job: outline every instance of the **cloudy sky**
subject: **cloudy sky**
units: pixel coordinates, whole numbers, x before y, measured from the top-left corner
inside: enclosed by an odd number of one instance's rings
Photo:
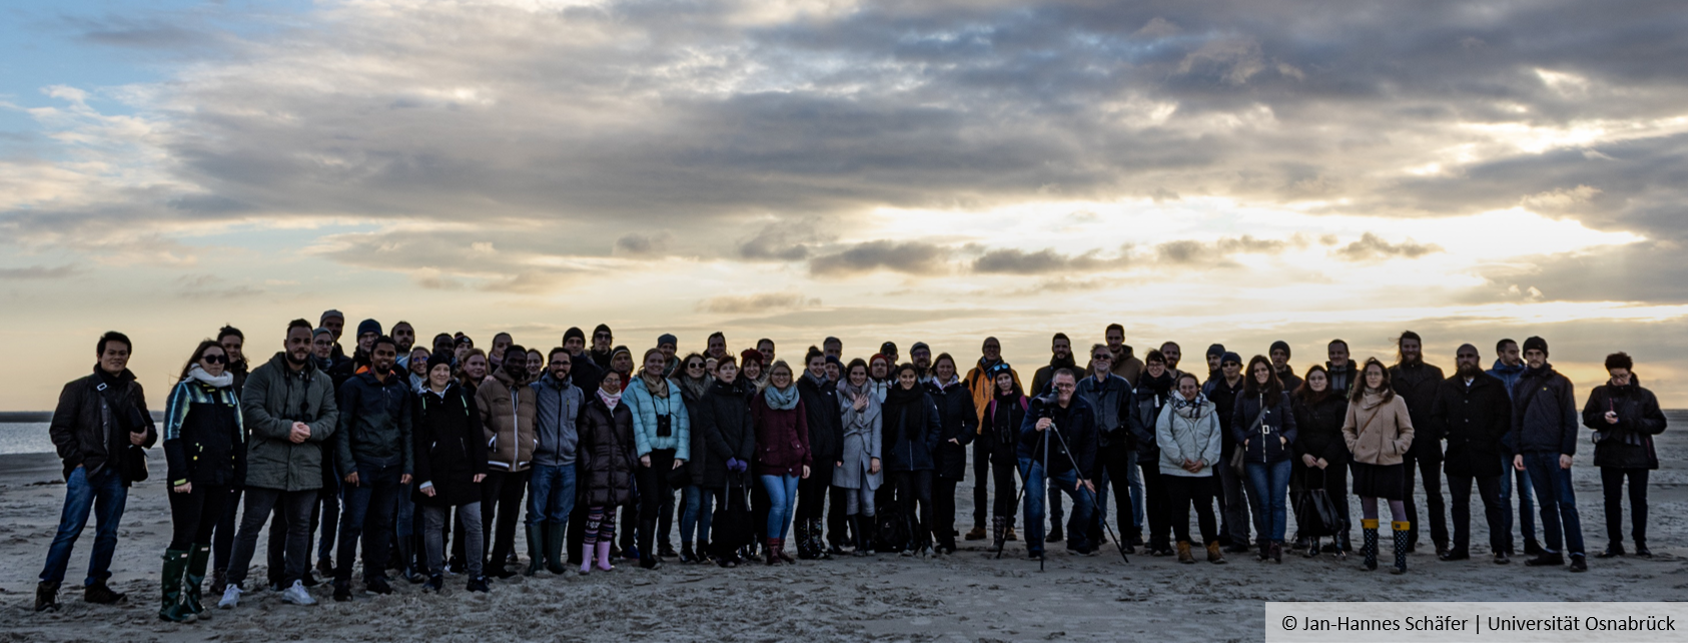
[[[135,370],[159,399],[195,342],[226,321],[246,329],[251,354],[278,350],[286,320],[339,307],[350,319],[411,320],[422,333],[512,331],[519,343],[554,346],[565,328],[608,322],[636,353],[670,330],[689,351],[719,328],[735,350],[772,336],[787,357],[831,333],[859,357],[883,340],[926,341],[968,363],[992,333],[1023,372],[1047,361],[1048,336],[1059,329],[1087,345],[1117,320],[1138,350],[1178,340],[1193,364],[1213,341],[1252,356],[1280,337],[1294,344],[1298,368],[1320,360],[1330,337],[1347,338],[1359,355],[1383,355],[1404,328],[1425,334],[1431,362],[1451,367],[1454,346],[1469,340],[1491,360],[1495,339],[1542,334],[1581,393],[1601,380],[1604,354],[1627,349],[1667,405],[1688,405],[1688,264],[1682,261],[1688,188],[1688,13],[1672,2],[1461,2],[1119,1],[573,0],[75,1],[0,8],[0,243],[0,317],[19,367],[0,371],[0,410],[49,409],[62,382],[87,371],[96,335],[112,327],[136,337]]]

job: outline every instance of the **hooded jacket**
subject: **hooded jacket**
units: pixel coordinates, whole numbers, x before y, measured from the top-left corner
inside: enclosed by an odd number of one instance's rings
[[[693,450],[694,479],[699,486],[710,489],[725,488],[728,478],[727,459],[736,459],[750,463],[756,454],[756,432],[749,405],[746,401],[743,383],[736,380],[732,386],[714,380],[699,401],[692,431],[703,438],[704,451]],[[743,480],[736,480],[735,485],[742,487],[747,483]]]
[[[228,386],[218,386],[196,365],[188,378],[177,383],[167,401],[163,434],[163,442],[168,468],[167,481],[171,487],[191,483],[209,486],[228,486],[237,484],[244,479],[246,448],[238,397],[232,384],[232,377],[225,376]]]
[[[1539,369],[1528,369],[1515,386],[1512,404],[1510,442],[1516,449],[1515,454],[1530,453],[1555,453],[1563,455],[1575,455],[1579,420],[1574,400],[1574,389],[1570,380],[1553,369],[1552,364],[1545,364]]]
[[[1183,477],[1212,477],[1213,465],[1221,459],[1222,443],[1217,411],[1214,404],[1199,394],[1194,401],[1186,401],[1180,396],[1171,397],[1163,406],[1155,421],[1156,442],[1160,445],[1158,456],[1159,468],[1162,474]],[[1206,466],[1194,473],[1182,468],[1185,460],[1205,462]]]
[[[402,474],[412,474],[414,470],[414,451],[410,416],[411,405],[409,381],[399,373],[390,373],[383,383],[373,373],[366,371],[353,377],[341,386],[339,394],[340,419],[339,438],[335,442],[338,473],[343,477],[356,473],[360,462],[382,465],[399,465]]]
[[[249,433],[246,476],[243,486],[286,491],[313,490],[323,488],[325,444],[337,432],[339,413],[331,378],[316,368],[315,360],[309,359],[297,373],[289,369],[285,353],[280,352],[251,372],[242,391],[241,406],[244,427]],[[304,443],[294,444],[290,439],[292,426],[295,421],[309,425],[310,433]]]
[[[1594,431],[1595,455],[1595,466],[1630,469],[1659,469],[1659,463],[1653,438],[1665,430],[1667,422],[1654,394],[1640,385],[1639,378],[1632,373],[1630,385],[1620,386],[1609,382],[1593,390],[1582,412],[1584,424]],[[1615,424],[1609,424],[1604,420],[1607,411],[1615,412],[1619,421]]]
[[[529,385],[535,393],[535,430],[537,442],[533,457],[533,464],[537,466],[571,466],[575,464],[579,437],[576,423],[585,400],[582,390],[572,385],[568,379],[556,380],[548,370],[536,381]]]
[[[595,391],[586,401],[578,425],[580,439],[577,454],[580,473],[582,499],[585,507],[624,506],[633,504],[633,481],[636,456],[632,414],[625,403],[625,398],[612,410]]]
[[[109,466],[119,466],[118,458],[125,450],[133,448],[150,448],[157,440],[157,430],[146,407],[143,390],[132,372],[127,369],[115,376],[103,375],[96,364],[94,374],[68,382],[63,388],[50,423],[49,434],[63,465],[63,474],[67,479],[77,466],[84,467],[85,475],[92,477]],[[136,447],[130,443],[129,434],[134,427],[148,434],[142,446]],[[127,487],[132,482],[125,473],[123,484]]]
[[[1503,475],[1505,471],[1502,465],[1503,453],[1502,441],[1510,425],[1511,402],[1502,381],[1480,372],[1469,385],[1457,373],[1438,387],[1429,419],[1438,434],[1445,436],[1447,447],[1443,468],[1448,475],[1482,478]]]
[[[1486,373],[1502,382],[1506,393],[1512,398],[1517,381],[1521,378],[1527,367],[1525,363],[1521,361],[1517,364],[1508,366],[1498,358]]]
[[[1377,466],[1389,466],[1403,463],[1405,455],[1412,445],[1414,429],[1408,408],[1399,395],[1391,395],[1385,402],[1382,395],[1368,390],[1357,403],[1350,403],[1342,429],[1346,444],[1354,462]]]
[[[488,465],[493,472],[518,472],[530,469],[538,442],[535,430],[536,408],[535,390],[519,383],[507,372],[501,369],[493,373],[491,378],[484,381],[475,392],[475,405],[481,417],[482,426],[488,449]]]
[[[1388,368],[1393,390],[1406,402],[1415,430],[1415,440],[1409,452],[1416,457],[1435,457],[1441,454],[1441,435],[1429,420],[1437,389],[1445,378],[1441,369],[1421,361],[1416,364],[1397,364]]]
[[[934,469],[938,477],[955,480],[964,480],[967,468],[967,447],[976,436],[981,414],[974,406],[972,393],[955,378],[948,385],[940,384],[934,376],[925,383],[925,390],[937,408],[940,429],[938,442],[933,452]]]
[[[675,450],[675,459],[690,460],[690,418],[678,383],[672,380],[665,380],[669,395],[665,398],[655,396],[650,390],[643,376],[635,376],[632,383],[624,388],[622,402],[628,406],[633,415],[637,449],[636,456],[641,458],[656,450]],[[668,423],[667,435],[660,435],[663,431],[661,425],[663,415]]]
[[[441,395],[430,390],[421,391],[413,397],[411,417],[415,468],[412,500],[421,506],[454,507],[482,501],[480,484],[474,481],[474,475],[488,473],[486,448],[480,414],[474,406],[474,401],[458,383],[452,382]],[[436,493],[431,498],[422,492],[422,488],[430,483]]]

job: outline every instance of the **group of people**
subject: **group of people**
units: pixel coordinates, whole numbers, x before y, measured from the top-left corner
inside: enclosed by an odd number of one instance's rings
[[[1625,555],[1621,505],[1627,480],[1634,554],[1646,557],[1646,486],[1665,418],[1623,352],[1606,358],[1609,381],[1592,392],[1578,415],[1571,382],[1550,365],[1544,339],[1500,340],[1493,368],[1484,371],[1474,345],[1458,347],[1453,375],[1425,363],[1418,334],[1402,332],[1394,363],[1352,361],[1342,339],[1328,343],[1328,361],[1296,373],[1285,341],[1248,360],[1216,343],[1206,351],[1206,376],[1180,369],[1182,347],[1169,341],[1139,358],[1114,323],[1080,366],[1069,336],[1053,336],[1050,359],[1025,382],[990,337],[965,373],[953,356],[915,342],[905,362],[891,341],[870,357],[844,360],[842,341],[829,337],[792,367],[768,338],[735,355],[721,332],[710,335],[702,352],[681,355],[675,335],[662,334],[637,362],[607,326],[568,330],[556,348],[532,351],[500,332],[485,351],[465,334],[441,334],[421,346],[410,323],[360,322],[350,356],[339,344],[345,316],[331,309],[314,325],[301,318],[287,324],[281,352],[250,368],[241,331],[227,326],[197,345],[170,392],[160,428],[128,363],[132,344],[121,332],[100,337],[94,373],[65,385],[49,429],[68,481],[63,515],[37,589],[36,610],[54,608],[74,543],[93,512],[98,531],[84,587],[86,601],[109,604],[125,597],[106,585],[128,487],[148,477],[145,451],[163,438],[173,532],[163,556],[160,619],[179,622],[211,618],[200,593],[208,580],[221,608],[238,606],[260,533],[268,529],[268,582],[289,604],[313,604],[311,587],[327,579],[335,601],[349,600],[360,545],[364,591],[390,594],[389,569],[428,591],[442,591],[447,574],[465,574],[467,591],[488,591],[488,577],[613,570],[617,557],[654,570],[666,559],[731,567],[757,560],[773,566],[808,559],[890,552],[911,556],[954,554],[958,538],[989,541],[998,556],[1023,527],[1026,555],[1041,560],[1047,543],[1062,541],[1076,555],[1094,555],[1110,542],[1123,556],[1145,546],[1151,555],[1224,564],[1227,552],[1279,563],[1286,548],[1309,557],[1352,552],[1349,495],[1360,497],[1363,570],[1379,567],[1380,500],[1389,506],[1395,574],[1420,541],[1415,474],[1422,484],[1436,556],[1445,561],[1469,560],[1471,487],[1482,500],[1494,563],[1509,563],[1519,533],[1530,565],[1588,568],[1570,470],[1582,429],[1589,428],[1602,478],[1609,545],[1598,557]],[[974,482],[971,531],[956,530],[956,492],[971,468]],[[514,552],[518,522],[525,528],[527,567]],[[1442,488],[1444,473],[1452,499],[1452,533]],[[680,550],[669,539],[678,513]],[[1544,538],[1536,538],[1532,491]],[[1292,509],[1298,533],[1286,541]],[[1519,498],[1515,533],[1511,499]]]

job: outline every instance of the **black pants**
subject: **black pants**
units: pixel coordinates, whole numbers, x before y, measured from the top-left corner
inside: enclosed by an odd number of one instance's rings
[[[929,470],[922,471],[909,471],[887,472],[888,485],[893,491],[895,504],[909,526],[910,541],[906,546],[916,550],[927,546],[931,541],[931,527],[933,523],[932,489],[933,485],[933,472]],[[917,502],[919,507],[918,512],[914,509]]]
[[[1004,488],[999,475],[993,475],[993,468],[998,472],[1005,467],[994,465],[990,458],[991,448],[985,439],[975,439],[972,445],[972,467],[974,475],[972,527],[976,529],[984,529],[987,523],[987,508],[995,509],[990,500],[988,483],[993,483],[997,490],[997,495],[1001,496]],[[1010,485],[1012,485],[1014,465],[1008,467]],[[1009,486],[1010,503],[1014,494],[1013,487]]]
[[[1648,508],[1647,499],[1649,469],[1633,468],[1600,467],[1604,501],[1604,514],[1609,541],[1613,544],[1623,543],[1622,524],[1622,499],[1624,478],[1628,477],[1633,541],[1638,545],[1645,545]]]
[[[1134,461],[1135,453],[1121,445],[1115,444],[1099,448],[1096,456],[1102,465],[1111,491],[1109,495],[1114,503],[1114,517],[1118,532],[1118,537],[1128,539],[1136,530],[1133,523],[1135,514],[1131,499],[1130,478],[1130,469],[1136,466]],[[1102,507],[1098,505],[1094,509],[1090,538],[1091,543],[1103,543]],[[1102,490],[1100,481],[1092,481],[1098,483],[1098,493]]]
[[[318,499],[318,490],[287,491],[247,487],[244,491],[244,509],[231,554],[228,581],[238,585],[245,581],[250,562],[254,554],[259,533],[274,510],[285,514],[285,551],[281,580],[284,585],[303,578],[309,565],[311,532],[309,517]]]
[[[992,477],[996,493],[992,507],[992,516],[999,516],[1008,518],[1007,528],[1012,528],[1014,521],[1019,509],[1016,500],[1018,495],[1017,486],[1017,466],[1010,464],[1004,464],[1002,460],[997,460],[991,464]]]
[[[850,524],[847,514],[847,508],[848,502],[846,498],[850,490],[829,486],[829,503],[826,520],[827,526],[826,530],[828,542],[837,548],[844,548],[852,544],[853,536],[850,532]],[[829,472],[827,479],[830,482],[831,476]]]
[[[820,519],[825,516],[825,507],[832,477],[833,463],[829,462],[823,465],[818,459],[811,469],[810,477],[798,480],[798,497],[794,517],[798,521]]]
[[[172,536],[168,550],[186,551],[195,545],[209,545],[215,527],[221,519],[230,494],[228,486],[193,485],[190,493],[178,493],[171,489],[168,494],[172,523]]]
[[[501,569],[513,548],[516,528],[522,510],[523,500],[531,475],[531,470],[515,472],[495,470],[489,471],[481,486],[482,498],[481,502],[483,543],[490,543],[486,569]]]
[[[1420,524],[1414,491],[1415,466],[1423,481],[1423,486],[1427,501],[1432,542],[1439,548],[1447,547],[1449,540],[1445,502],[1441,487],[1442,454],[1437,449],[1430,453],[1419,455],[1409,453],[1403,456],[1405,484],[1403,503],[1410,522],[1409,543],[1417,544]]]
[[[1490,534],[1491,552],[1505,551],[1509,543],[1505,522],[1507,508],[1500,503],[1500,476],[1474,478],[1449,473],[1448,478],[1449,490],[1452,497],[1453,537],[1452,552],[1469,553],[1470,529],[1470,498],[1472,484],[1474,480],[1484,507],[1485,516]]]
[[[216,522],[211,539],[213,558],[213,570],[227,571],[235,533],[243,491],[241,484],[227,486],[227,497],[224,501],[221,515]]]
[[[933,482],[933,521],[930,527],[938,546],[945,549],[955,549],[956,535],[955,527],[957,502],[956,495],[958,479],[935,476]]]
[[[582,562],[581,557],[582,546],[584,545],[584,525],[587,514],[587,508],[584,503],[577,500],[573,506],[566,528],[566,541],[567,557],[570,564],[578,564]]]
[[[1169,535],[1171,523],[1168,512],[1170,501],[1165,481],[1159,469],[1157,452],[1155,460],[1146,463],[1139,461],[1144,488],[1145,520],[1148,531],[1146,542],[1150,550],[1161,550],[1170,549]]]
[[[668,476],[674,464],[676,451],[671,449],[655,449],[648,454],[651,466],[636,466],[636,477],[640,492],[636,544],[641,556],[654,557],[659,553],[653,547],[664,497],[671,499],[675,492],[670,485]]]
[[[1219,536],[1214,513],[1214,486],[1213,477],[1192,477],[1168,475],[1161,475],[1160,478],[1166,490],[1168,505],[1167,515],[1176,541],[1183,542],[1191,541],[1189,529],[1191,508],[1194,507],[1202,539],[1202,546],[1218,542]]]

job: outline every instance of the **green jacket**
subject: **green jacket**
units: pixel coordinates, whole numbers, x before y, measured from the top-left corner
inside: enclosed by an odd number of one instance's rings
[[[320,489],[322,485],[323,445],[337,429],[338,411],[331,379],[308,359],[303,369],[295,373],[288,368],[285,353],[279,353],[249,374],[241,396],[241,407],[245,427],[250,433],[244,486],[289,491]],[[310,435],[304,443],[295,444],[289,438],[294,421],[303,422],[310,427]]]

